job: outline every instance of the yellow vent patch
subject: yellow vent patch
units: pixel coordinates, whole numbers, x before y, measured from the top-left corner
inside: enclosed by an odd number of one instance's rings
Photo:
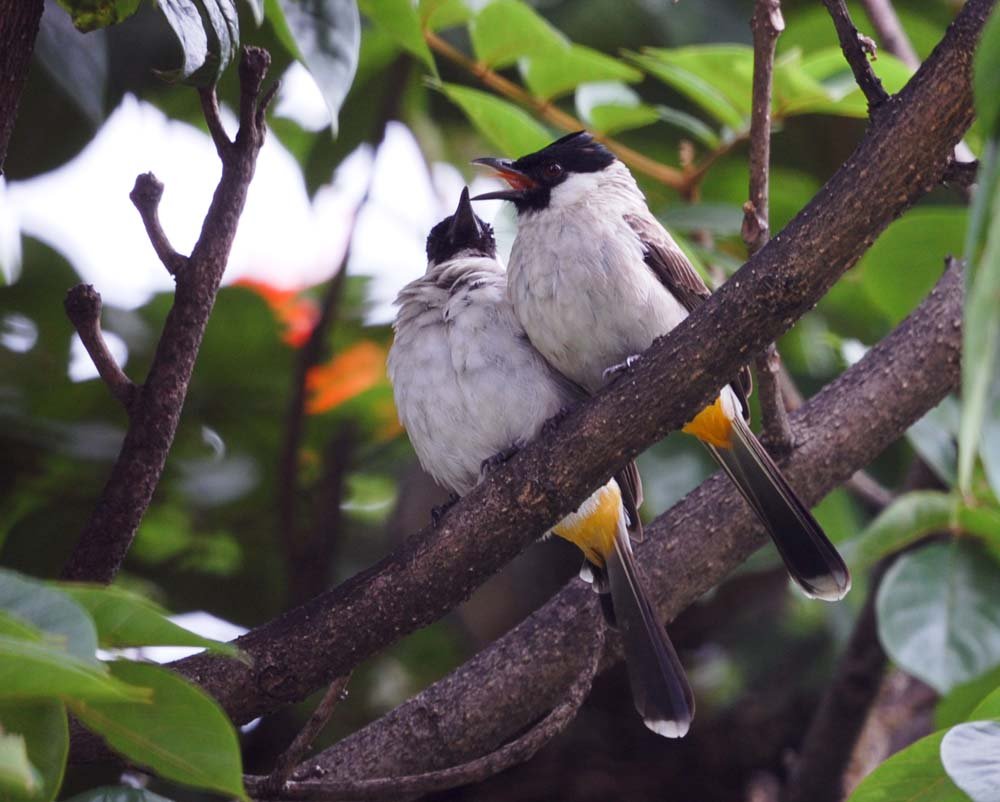
[[[684,426],[682,430],[715,447],[726,448],[731,448],[732,423],[723,408],[721,395],[712,405],[704,409],[691,421]]]
[[[553,533],[577,545],[584,553],[587,559],[598,566],[603,566],[607,555],[613,550],[622,502],[619,487],[613,481],[598,490],[582,504],[578,510],[567,516],[552,529]]]

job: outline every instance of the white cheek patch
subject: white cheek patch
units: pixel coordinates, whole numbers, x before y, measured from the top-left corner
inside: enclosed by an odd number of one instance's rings
[[[559,209],[574,206],[600,190],[602,182],[602,173],[598,171],[591,173],[575,173],[571,175],[551,190],[549,209]]]

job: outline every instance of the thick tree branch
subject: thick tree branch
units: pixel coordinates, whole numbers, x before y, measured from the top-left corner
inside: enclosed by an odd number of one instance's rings
[[[869,115],[874,115],[890,97],[870,66],[869,57],[876,57],[876,45],[870,38],[860,33],[854,25],[844,0],[823,0],[833,20],[843,52],[858,84],[868,101]]]
[[[780,0],[757,0],[751,22],[754,47],[754,62],[750,135],[749,198],[744,207],[744,216],[741,233],[751,257],[769,240],[769,175],[773,63],[777,39],[784,28]],[[762,415],[762,427],[768,438],[768,444],[778,452],[786,450],[793,444],[787,413],[779,387],[780,359],[775,343],[771,343],[755,360],[757,383]]]
[[[90,285],[79,284],[68,291],[64,304],[67,315],[80,337],[100,376],[112,394],[125,408],[130,413],[137,394],[137,388],[125,374],[108,348],[101,329],[100,322],[102,303],[100,294]]]
[[[570,676],[563,657],[585,648],[584,633],[601,618],[591,589],[574,580],[540,610],[456,671],[389,714],[308,761],[342,777],[365,777],[432,769],[490,749],[554,704]],[[797,445],[781,466],[806,502],[813,503],[844,480],[858,466],[868,463],[958,383],[961,343],[962,275],[952,267],[914,314],[855,365],[792,416]],[[647,527],[647,540],[637,548],[657,610],[668,621],[721,580],[763,542],[765,535],[722,474],[712,478]],[[616,641],[611,641],[602,666],[617,658]],[[900,403],[871,405],[878,398],[895,398]]]
[[[240,722],[300,699],[390,643],[441,616],[641,450],[690,419],[746,361],[806,312],[896,216],[935,185],[973,115],[970,85],[970,59],[993,0],[968,0],[939,47],[902,92],[890,99],[856,151],[807,207],[693,315],[650,349],[627,374],[570,415],[545,439],[522,450],[447,513],[438,528],[417,533],[387,558],[337,588],[245,635],[238,643],[253,659],[253,666],[200,655],[181,662],[177,670],[200,683]],[[813,501],[868,462],[954,384],[959,339],[954,330],[937,331],[939,321],[960,322],[960,313],[940,300],[956,301],[957,277],[929,302],[936,317],[929,336],[914,322],[880,346],[796,417],[799,445],[787,465],[800,493]],[[669,515],[671,539],[648,538],[649,558],[644,558],[653,586],[677,595],[660,598],[660,610],[670,612],[715,582],[759,544],[762,536],[750,528],[750,514],[723,478],[715,478]],[[517,715],[498,714],[482,724],[481,735],[493,742],[440,753],[449,766],[494,747],[508,736],[507,725],[524,726],[557,703],[552,690],[569,684],[565,675],[556,687],[536,676],[526,680],[535,703],[514,692],[509,699]],[[593,593],[572,588],[559,600],[559,627],[548,626],[537,656],[524,666],[538,671],[556,654],[572,653],[573,640],[593,625],[569,626],[581,614],[593,614]],[[920,360],[882,361],[896,349],[909,354],[904,339],[912,333],[923,349]],[[486,675],[517,674],[499,647]],[[358,778],[412,770],[406,766],[364,768]],[[667,565],[685,566],[681,579],[664,571]],[[871,398],[895,398],[895,404],[872,407]],[[536,631],[543,613],[530,619]]]
[[[564,730],[573,719],[587,696],[598,668],[603,648],[603,625],[599,622],[590,636],[592,644],[586,659],[561,702],[540,721],[519,737],[484,756],[447,768],[405,776],[397,776],[358,780],[341,780],[305,779],[289,782],[278,793],[255,778],[246,778],[248,792],[257,799],[310,800],[315,801],[399,799],[406,796],[431,792],[479,782],[530,759],[545,745]],[[327,772],[313,768],[312,773],[321,775]]]
[[[0,0],[0,174],[2,174],[9,143],[14,127],[20,98],[30,65],[35,42],[44,8],[44,0]]]
[[[202,232],[184,269],[177,273],[175,299],[163,329],[145,384],[133,405],[129,428],[108,482],[62,573],[64,579],[109,582],[117,573],[156,488],[173,441],[194,363],[228,258],[266,129],[257,124],[261,107],[255,98],[271,60],[267,52],[258,48],[244,48],[239,72],[243,89],[241,119],[252,127],[242,128],[235,145],[223,150],[223,172],[203,225]]]

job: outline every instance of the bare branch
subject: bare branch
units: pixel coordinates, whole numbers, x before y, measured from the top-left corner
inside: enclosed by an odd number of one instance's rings
[[[255,128],[225,152],[221,178],[203,224],[202,232],[184,269],[176,273],[177,290],[142,391],[132,405],[130,424],[111,475],[62,573],[63,579],[109,582],[118,571],[158,483],[174,437],[198,351],[226,264],[265,131],[256,127],[256,116],[245,112],[240,115]],[[244,48],[241,75],[259,89],[270,57],[260,48]],[[138,205],[148,226],[159,192],[154,178],[137,180]],[[169,249],[165,237],[151,236],[155,247]],[[242,105],[251,107],[256,101],[243,92]]]
[[[890,97],[869,64],[869,56],[876,58],[876,44],[868,37],[861,34],[854,25],[844,0],[823,0],[833,20],[844,55],[853,72],[855,79],[868,101],[870,115],[874,114]]]
[[[157,180],[154,174],[150,172],[138,175],[129,197],[133,204],[139,212],[151,243],[159,259],[170,274],[174,276],[187,264],[188,258],[173,249],[159,221],[158,209],[164,188],[163,184]]]
[[[884,49],[898,58],[905,64],[913,69],[919,68],[920,60],[912,46],[903,28],[892,4],[891,0],[860,0],[862,5]]]
[[[198,90],[203,113],[210,135],[216,148],[217,153],[220,159],[225,160],[234,143],[230,140],[225,131],[222,121],[215,86]]]
[[[90,285],[80,284],[68,291],[64,304],[67,315],[78,333],[100,376],[114,397],[130,412],[138,389],[122,370],[108,348],[102,333],[100,323],[102,303],[100,294]]]
[[[263,777],[245,777],[247,783],[260,789],[256,796],[277,796],[297,766],[304,758],[307,751],[329,721],[338,703],[347,697],[346,687],[350,679],[350,674],[333,680],[324,696],[303,727],[286,750],[278,758],[270,775]]]
[[[453,767],[413,775],[361,780],[317,780],[305,779],[288,783],[275,794],[255,778],[246,778],[248,791],[254,798],[293,800],[360,800],[397,799],[414,794],[421,794],[479,782],[530,759],[545,745],[564,730],[573,719],[587,696],[598,668],[602,652],[604,625],[599,615],[593,618],[594,632],[591,637],[593,643],[587,659],[567,691],[564,699],[525,734],[484,756]],[[306,766],[303,776],[309,776],[310,770]]]

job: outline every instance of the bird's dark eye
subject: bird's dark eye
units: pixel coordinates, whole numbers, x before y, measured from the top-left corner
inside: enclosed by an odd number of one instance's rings
[[[544,167],[543,171],[546,178],[551,179],[559,178],[563,172],[563,168],[559,163],[551,162]]]

